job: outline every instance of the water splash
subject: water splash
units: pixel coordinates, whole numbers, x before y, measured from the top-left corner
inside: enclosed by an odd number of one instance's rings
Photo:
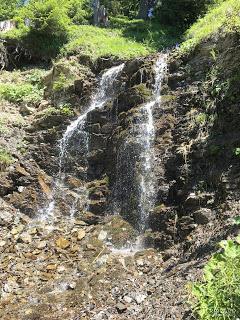
[[[66,169],[71,151],[71,146],[80,155],[83,166],[87,167],[88,141],[88,134],[85,129],[85,126],[88,114],[95,109],[100,109],[105,106],[108,101],[111,100],[114,95],[115,83],[119,74],[124,69],[124,64],[113,67],[104,72],[100,80],[99,86],[96,92],[93,96],[89,105],[85,111],[74,121],[68,126],[62,138],[59,142],[59,161],[58,165],[59,171],[54,183],[52,198],[46,208],[41,210],[43,219],[54,219],[54,213],[56,205],[55,199],[58,194],[61,198],[65,197],[66,185],[65,187]],[[69,211],[70,218],[74,218],[75,208],[78,201],[85,203],[87,202],[88,196],[85,186],[80,186],[75,195],[75,200],[73,200],[73,204]]]
[[[161,101],[161,93],[162,83],[165,73],[167,67],[165,55],[160,55],[156,62],[154,69],[155,73],[155,81],[152,101],[148,102],[141,108],[141,112],[143,115],[143,121],[140,127],[140,132],[137,137],[138,141],[141,146],[140,163],[140,188],[139,211],[139,221],[138,219],[139,230],[142,231],[147,228],[149,213],[153,208],[155,201],[156,181],[154,169],[156,159],[153,145],[155,137],[155,130],[153,114],[154,108],[160,107]]]
[[[136,228],[142,233],[147,229],[148,223],[149,215],[154,206],[155,201],[156,183],[156,176],[154,171],[156,160],[154,149],[155,129],[154,118],[153,114],[155,109],[161,106],[161,93],[162,83],[167,65],[166,62],[166,56],[161,54],[158,58],[154,66],[155,76],[154,86],[151,100],[133,111],[130,115],[128,123],[128,130],[125,130],[124,136],[118,148],[117,154],[115,182],[112,189],[112,199],[109,210],[115,214],[120,214]]]
[[[63,180],[64,174],[64,164],[66,159],[69,142],[75,131],[82,132],[83,140],[85,145],[79,146],[86,148],[87,142],[87,134],[84,130],[84,127],[88,113],[96,109],[102,108],[112,97],[114,93],[114,85],[115,81],[119,74],[122,70],[125,64],[121,64],[121,65],[113,67],[106,71],[102,76],[100,82],[99,87],[96,93],[93,97],[89,106],[83,114],[81,115],[73,122],[68,126],[59,144],[60,151],[59,162],[59,175]]]

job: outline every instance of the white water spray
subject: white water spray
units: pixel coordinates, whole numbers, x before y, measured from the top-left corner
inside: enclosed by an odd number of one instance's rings
[[[88,144],[88,133],[84,129],[87,117],[90,112],[96,109],[100,109],[113,97],[114,93],[114,85],[117,78],[124,66],[122,63],[121,65],[113,67],[106,71],[102,76],[96,94],[92,98],[90,103],[87,109],[74,121],[68,126],[62,138],[59,143],[59,170],[58,175],[55,181],[55,184],[52,195],[52,199],[46,208],[41,210],[42,218],[45,219],[54,218],[54,212],[56,204],[55,198],[57,193],[61,193],[63,197],[66,188],[64,183],[65,175],[65,165],[68,155],[68,151],[71,139],[76,131],[81,138],[79,144],[76,148],[84,151],[84,157],[87,158]],[[84,187],[79,187],[77,198],[82,202],[87,202],[87,193]],[[75,205],[77,201],[76,199],[71,208],[69,213],[72,218],[75,212]]]
[[[139,210],[140,214],[138,223],[140,232],[147,228],[149,213],[153,209],[155,201],[156,181],[154,170],[155,156],[154,147],[153,147],[155,136],[155,130],[153,114],[154,108],[160,107],[161,101],[161,95],[162,83],[167,65],[166,62],[166,55],[161,55],[157,60],[154,68],[155,74],[155,82],[154,86],[153,97],[151,101],[147,103],[142,107],[141,112],[144,116],[144,120],[141,124],[139,134],[137,138],[142,148],[142,151],[140,157],[140,189]]]
[[[99,87],[96,93],[93,97],[89,106],[85,112],[81,115],[73,122],[68,126],[59,144],[60,148],[59,167],[59,175],[61,176],[64,171],[64,162],[67,151],[68,144],[73,134],[76,130],[83,131],[85,123],[88,113],[96,109],[100,109],[112,98],[113,92],[113,85],[117,77],[122,70],[125,64],[121,64],[121,65],[111,68],[104,73],[100,81]]]

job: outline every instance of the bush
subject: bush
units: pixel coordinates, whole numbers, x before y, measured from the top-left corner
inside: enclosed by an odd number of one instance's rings
[[[52,36],[67,38],[67,28],[70,24],[70,20],[67,14],[67,10],[63,0],[45,0],[41,1],[37,0],[31,0],[28,5],[22,8],[19,12],[18,18],[20,23],[24,23],[24,19],[30,19],[30,31],[44,35],[47,37]]]
[[[204,274],[203,281],[195,283],[191,286],[192,292],[194,299],[194,310],[201,320],[235,320],[239,318],[240,302],[240,235],[235,241],[231,240],[223,241],[220,244],[224,252],[215,254],[207,264],[204,269]]]
[[[14,161],[13,158],[5,149],[1,148],[0,149],[0,171],[2,171]]]
[[[67,4],[66,2],[67,9],[67,13],[72,22],[77,25],[86,24],[88,24],[91,16],[91,9],[89,5],[89,2],[85,0],[68,0]]]
[[[206,12],[208,7],[218,2],[224,0],[180,0],[182,1],[176,0],[160,0],[158,4],[155,14],[157,18],[163,24],[176,26],[183,30],[190,26],[194,22],[204,13]]]
[[[39,103],[43,96],[43,89],[41,89],[37,86],[28,83],[26,84],[11,84],[13,83],[7,84],[1,84],[0,87],[0,98],[2,98],[10,102],[17,103],[25,102],[28,103]]]
[[[17,5],[21,2],[18,0],[1,0],[0,5],[0,21],[2,21],[10,19],[14,17],[16,11]]]

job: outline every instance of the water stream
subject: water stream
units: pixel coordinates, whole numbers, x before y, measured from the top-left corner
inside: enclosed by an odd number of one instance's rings
[[[166,68],[166,55],[161,55],[157,60],[154,67],[155,75],[155,81],[152,100],[144,105],[141,109],[142,114],[144,115],[142,125],[141,123],[139,133],[137,136],[138,142],[141,146],[140,163],[140,188],[139,211],[139,221],[138,223],[140,231],[144,231],[148,226],[148,219],[150,211],[153,209],[155,203],[156,193],[156,176],[154,170],[156,157],[155,156],[154,148],[155,130],[153,113],[155,108],[159,108],[161,104],[161,91],[163,78],[165,74]]]
[[[154,66],[155,79],[152,96],[151,100],[138,108],[134,116],[135,120],[118,150],[116,169],[116,180],[115,185],[112,191],[113,195],[112,201],[113,214],[119,213],[132,224],[142,235],[148,227],[148,223],[149,215],[155,204],[156,184],[155,164],[156,160],[154,149],[155,130],[154,119],[154,111],[161,106],[161,95],[162,83],[166,68],[166,56],[162,54],[157,59]],[[81,179],[86,182],[88,164],[87,157],[89,150],[89,134],[86,129],[86,125],[89,113],[96,109],[100,109],[104,107],[108,101],[116,96],[115,81],[124,68],[124,63],[106,71],[101,77],[98,88],[86,110],[74,121],[68,126],[62,138],[59,142],[59,170],[55,182],[51,201],[44,210],[46,218],[53,217],[57,205],[56,199],[65,197],[65,191],[67,191],[66,182],[70,174],[76,177],[76,166],[79,171],[82,167]],[[74,218],[75,210],[75,206],[78,201],[85,203],[85,210],[87,209],[88,197],[87,189],[84,182],[75,192],[74,197],[75,197],[68,214]],[[127,216],[123,214],[127,212]]]
[[[83,176],[86,180],[88,146],[88,133],[85,129],[85,126],[88,114],[95,109],[101,109],[114,95],[114,88],[116,79],[121,72],[125,64],[121,64],[121,65],[113,67],[104,72],[101,78],[96,92],[93,96],[89,105],[83,113],[74,121],[68,126],[62,138],[59,142],[59,160],[58,167],[59,169],[58,174],[54,182],[54,186],[50,203],[45,208],[41,210],[44,219],[49,219],[49,217],[54,217],[54,213],[56,204],[56,195],[61,194],[63,198],[66,189],[65,184],[66,170],[71,167],[71,162],[67,163],[71,160],[71,151],[72,151],[78,154],[84,172]],[[88,196],[86,188],[83,186],[78,188],[78,196],[75,202],[80,201],[86,205],[87,203]],[[75,211],[75,203],[73,203],[69,213],[73,218]]]
[[[115,186],[113,188],[112,211],[121,215],[133,225],[138,230],[141,235],[148,227],[148,220],[150,212],[154,207],[156,195],[156,179],[155,168],[156,160],[154,146],[155,132],[154,115],[154,111],[161,106],[161,94],[162,82],[165,74],[166,66],[166,56],[162,53],[157,59],[154,66],[154,70],[155,78],[152,96],[150,101],[144,104],[130,114],[128,131],[119,147],[117,157]]]

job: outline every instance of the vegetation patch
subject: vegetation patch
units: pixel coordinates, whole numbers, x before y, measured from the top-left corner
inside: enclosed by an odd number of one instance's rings
[[[0,84],[0,98],[1,98],[13,103],[18,103],[22,102],[31,103],[36,103],[40,102],[43,96],[43,90],[39,89],[38,87],[31,84],[2,84],[4,83]]]
[[[14,162],[14,160],[12,156],[8,151],[3,148],[0,148],[0,171],[6,170],[5,169],[6,167],[10,165],[10,164]]]
[[[224,1],[217,1],[221,3],[216,6],[213,6],[204,17],[200,19],[190,27],[186,33],[186,41],[182,45],[180,49],[180,53],[185,54],[191,51],[199,44],[203,41],[213,36],[217,36],[233,32],[240,32],[240,14],[239,16],[240,8],[240,4],[239,0],[226,0]]]
[[[239,318],[240,302],[240,236],[238,236],[236,241],[230,240],[220,242],[220,245],[223,251],[220,253],[216,253],[207,264],[204,269],[203,281],[195,283],[191,285],[191,291],[193,296],[194,306],[194,310],[201,320],[235,320]]]
[[[153,52],[153,49],[146,46],[145,45],[129,39],[123,36],[122,30],[112,29],[104,29],[93,26],[82,25],[78,27],[74,26],[70,32],[70,40],[62,49],[60,54],[65,55],[79,54],[88,55],[95,59],[102,56],[116,56],[122,58],[130,58],[138,56],[143,56]]]

